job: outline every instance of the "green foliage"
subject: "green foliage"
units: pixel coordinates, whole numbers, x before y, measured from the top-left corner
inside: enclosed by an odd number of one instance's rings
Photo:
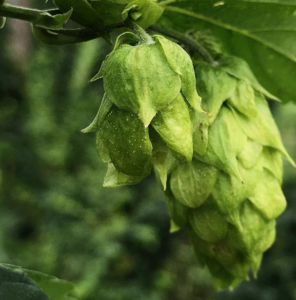
[[[24,270],[20,267],[10,265],[6,265],[0,264],[0,294],[3,299],[12,300],[40,300],[71,300],[67,295],[72,291],[74,286],[70,283],[65,281],[60,280],[55,277],[46,275],[42,273],[34,271],[28,270]]]
[[[161,21],[165,26],[171,27],[183,32],[190,30],[197,30],[201,31],[206,30],[216,37],[228,53],[238,56],[246,60],[261,84],[272,93],[284,101],[294,101],[296,92],[294,83],[296,78],[295,57],[295,24],[295,1],[255,1],[229,0],[218,2],[215,0],[176,1],[166,7],[165,12]]]

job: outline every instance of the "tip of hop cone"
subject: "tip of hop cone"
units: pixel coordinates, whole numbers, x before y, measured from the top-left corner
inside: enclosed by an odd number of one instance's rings
[[[138,115],[140,119],[143,123],[146,129],[149,126],[152,120],[155,116],[156,115],[156,111],[151,107],[146,107],[143,109],[144,108],[140,108],[140,111]]]

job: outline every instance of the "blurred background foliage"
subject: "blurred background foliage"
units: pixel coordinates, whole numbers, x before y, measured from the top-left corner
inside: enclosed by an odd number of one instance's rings
[[[213,288],[209,274],[198,266],[187,236],[183,232],[169,233],[169,219],[163,195],[155,179],[151,176],[138,185],[119,189],[107,189],[102,187],[106,166],[100,162],[96,154],[94,133],[85,135],[79,131],[90,123],[97,112],[103,93],[102,82],[88,84],[88,80],[96,73],[106,54],[110,52],[111,46],[100,40],[77,45],[59,47],[47,46],[35,41],[25,23],[8,20],[5,30],[0,31],[0,203],[0,262],[9,263],[44,272],[74,282],[77,287],[75,296],[82,300],[181,300],[185,299],[204,300],[210,299],[219,300],[263,300],[296,299],[296,172],[287,163],[283,188],[288,202],[288,209],[278,220],[276,244],[266,253],[257,279],[244,283],[233,292],[226,291],[217,293]],[[272,109],[283,136],[283,140],[292,157],[296,158],[296,105],[272,103]],[[19,4],[29,4],[29,1],[19,0]],[[42,7],[39,1],[35,7]]]

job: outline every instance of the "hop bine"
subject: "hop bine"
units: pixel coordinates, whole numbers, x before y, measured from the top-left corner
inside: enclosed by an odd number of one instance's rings
[[[214,67],[204,63],[196,63],[195,69],[197,85],[191,59],[181,47],[165,38],[157,35],[143,43],[133,33],[125,33],[118,37],[114,50],[105,60],[99,72],[93,79],[103,78],[105,93],[101,106],[95,119],[83,132],[97,131],[97,146],[100,158],[109,164],[104,186],[114,187],[138,183],[154,169],[165,191],[167,203],[174,227],[184,228],[190,235],[198,261],[210,270],[217,289],[232,288],[247,278],[252,269],[255,275],[260,265],[262,254],[273,244],[275,237],[275,219],[282,213],[286,206],[285,198],[281,190],[282,174],[282,155],[294,164],[282,144],[280,136],[269,109],[265,96],[273,97],[261,87],[244,61],[234,57],[225,57]],[[199,93],[203,99],[201,109]]]

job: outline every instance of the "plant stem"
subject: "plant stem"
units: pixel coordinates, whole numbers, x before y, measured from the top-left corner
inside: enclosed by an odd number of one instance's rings
[[[131,28],[133,30],[143,43],[149,44],[153,44],[154,42],[154,41],[150,35],[146,33],[146,31],[136,23],[133,21],[126,21],[127,26]]]
[[[98,38],[103,37],[105,33],[107,33],[117,29],[125,27],[122,23],[117,23],[119,24],[115,24],[102,27],[93,30],[81,28],[77,29],[71,29],[51,30],[49,31],[45,29],[37,27],[38,26],[33,26],[33,32],[36,37],[40,40],[46,44],[55,45],[60,45],[73,44],[77,43],[86,42]]]
[[[44,43],[50,45],[64,45],[80,43],[92,40],[101,37],[99,34],[83,34],[82,36],[81,32],[77,32],[76,30],[67,30],[49,31],[43,28],[37,27],[38,26],[33,26],[33,33],[37,39],[38,39]]]
[[[6,17],[10,18],[17,19],[29,22],[33,24],[33,31],[36,37],[42,41],[47,44],[52,44],[59,45],[75,43],[83,42],[98,38],[103,36],[104,34],[120,28],[126,27],[126,25],[122,23],[114,24],[97,28],[90,29],[84,28],[72,29],[50,30],[50,33],[45,29],[34,26],[34,24],[40,17],[46,13],[51,15],[55,15],[61,12],[57,9],[45,10],[38,10],[34,9],[15,6],[7,4],[2,4],[4,5],[0,5],[0,17]]]
[[[4,5],[0,5],[0,16],[5,17],[17,19],[27,21],[32,23],[33,22],[38,19],[38,18],[43,12],[44,11],[28,8],[20,7],[7,4],[2,4]]]
[[[194,39],[189,36],[169,28],[158,25],[153,25],[150,29],[157,32],[165,35],[171,38],[175,39],[179,41],[187,46],[192,50],[197,52],[203,60],[213,65],[215,65],[215,61],[209,52],[200,44]]]

